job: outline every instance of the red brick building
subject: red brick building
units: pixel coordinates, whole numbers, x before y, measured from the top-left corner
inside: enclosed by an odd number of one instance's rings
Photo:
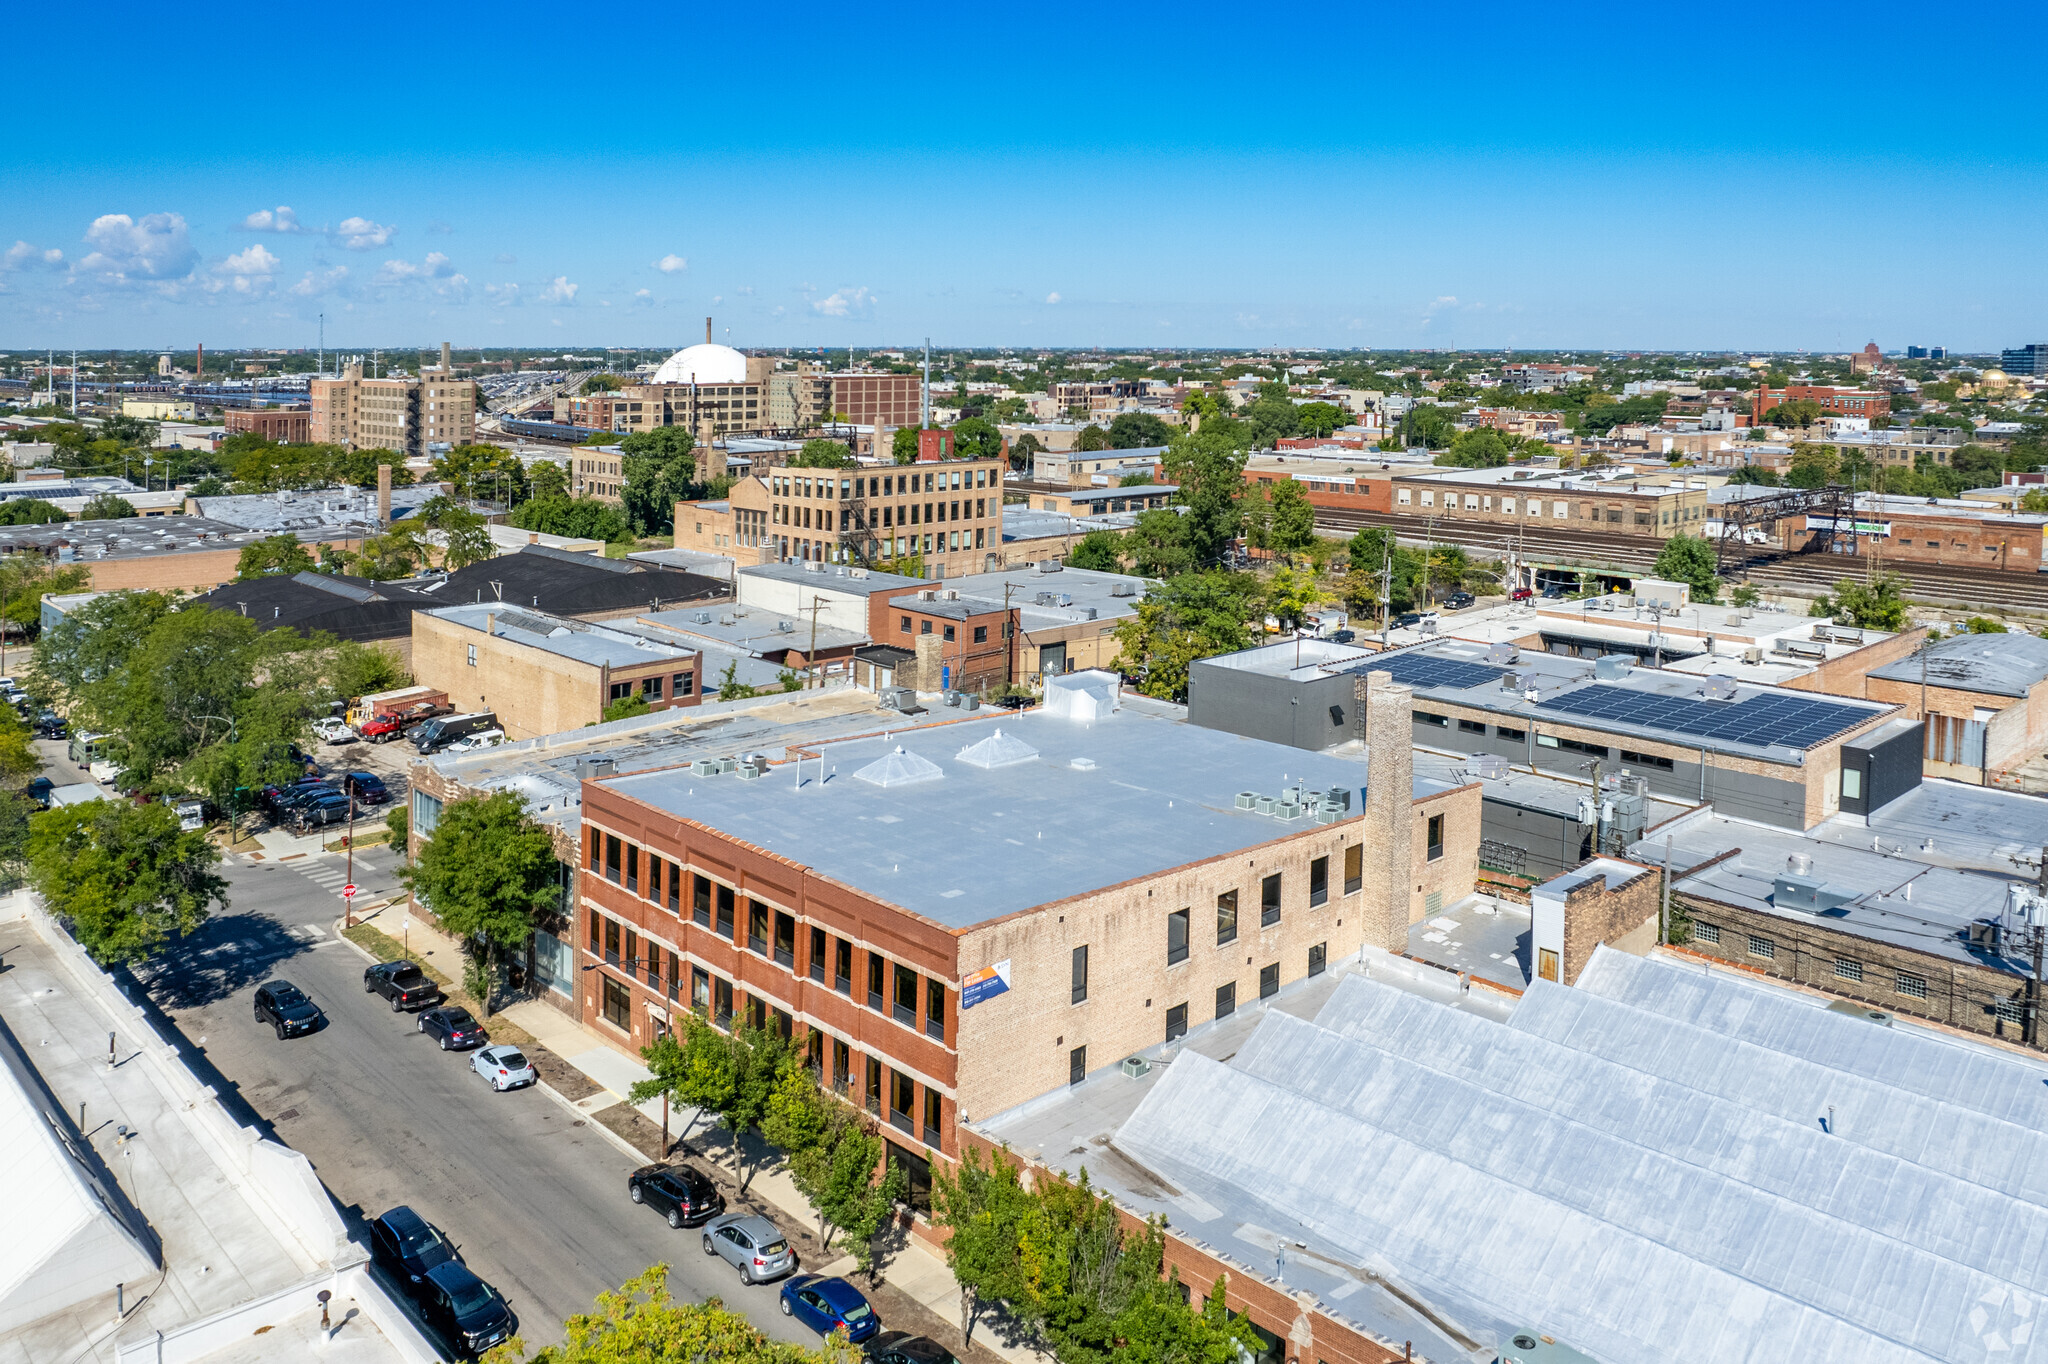
[[[1806,400],[1816,403],[1824,414],[1857,417],[1874,417],[1890,415],[1890,395],[1864,390],[1812,385],[1789,385],[1783,388],[1759,387],[1752,392],[1752,424],[1762,425],[1767,412],[1783,403]]]
[[[302,444],[310,441],[311,408],[261,408],[228,410],[223,423],[230,434],[256,434],[276,443],[287,444]]]
[[[866,425],[913,426],[921,420],[921,378],[914,374],[898,374],[843,372],[830,375],[832,412],[855,424]]]

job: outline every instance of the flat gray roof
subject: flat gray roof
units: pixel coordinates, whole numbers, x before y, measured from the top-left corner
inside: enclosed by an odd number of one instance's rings
[[[661,641],[652,637],[493,602],[462,604],[432,609],[425,614],[485,633],[594,666],[618,668],[668,661],[680,663],[695,658],[696,648]]]
[[[823,624],[814,627],[807,615],[786,615],[756,607],[728,604],[641,613],[630,621],[610,621],[614,628],[634,630],[649,637],[679,642],[713,641],[749,653],[843,649],[866,643],[868,635]]]
[[[895,591],[929,583],[930,579],[922,579],[871,569],[842,566],[819,566],[813,569],[800,562],[742,566],[737,571],[739,575],[794,583],[824,591],[839,591],[862,595],[885,591]]]
[[[269,533],[359,527],[377,516],[377,494],[375,489],[340,488],[212,497],[192,499],[202,515],[245,529]],[[391,489],[392,514],[396,520],[445,490],[442,484],[430,482]]]
[[[1147,484],[1124,487],[1104,487],[1070,488],[1063,495],[1073,501],[1090,501],[1111,499],[1120,497],[1143,496],[1175,493],[1179,491],[1178,485]]]
[[[1286,821],[1233,807],[1238,791],[1278,794],[1283,788],[1350,789],[1353,819],[1362,808],[1361,770],[1356,763],[1198,727],[1127,708],[1090,724],[1034,710],[822,745],[823,762],[774,767],[759,780],[697,776],[683,769],[605,779],[608,787],[787,858],[867,894],[956,929],[1248,848],[1315,826],[1306,818]],[[955,755],[998,731],[1035,749],[1036,757],[990,769],[975,767]],[[903,749],[897,764],[931,763],[938,773],[928,779],[878,786],[856,774]]]
[[[1933,643],[1920,652],[1871,671],[1869,676],[1888,680],[1918,683],[1924,674],[1929,685],[2023,698],[2031,687],[2048,677],[2048,639],[2028,634],[2009,633],[2005,634],[1959,634]]]

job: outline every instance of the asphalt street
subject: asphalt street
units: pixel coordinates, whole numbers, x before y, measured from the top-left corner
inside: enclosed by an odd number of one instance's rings
[[[446,1053],[362,985],[363,957],[331,931],[341,910],[338,854],[286,862],[225,860],[233,905],[147,971],[149,993],[185,1041],[188,1057],[236,1115],[308,1155],[359,1241],[368,1246],[363,1220],[407,1203],[450,1236],[472,1268],[506,1295],[530,1346],[558,1340],[563,1317],[589,1310],[596,1295],[664,1260],[671,1264],[673,1291],[685,1298],[721,1297],[776,1339],[815,1345],[818,1338],[778,1312],[775,1286],[743,1287],[725,1262],[704,1256],[697,1230],[670,1231],[662,1217],[627,1201],[626,1176],[637,1164],[594,1125],[538,1089],[498,1094],[469,1070],[465,1053]],[[322,1030],[283,1042],[253,1020],[253,988],[276,975],[305,989],[327,1016]],[[355,878],[371,899],[396,888],[391,853],[374,849],[355,858]],[[457,963],[434,963],[452,976]]]

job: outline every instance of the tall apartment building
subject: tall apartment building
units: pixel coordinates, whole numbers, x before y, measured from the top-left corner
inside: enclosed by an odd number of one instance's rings
[[[830,375],[830,397],[831,413],[857,425],[915,426],[921,419],[921,380],[918,375],[852,371],[843,371]]]
[[[821,366],[808,361],[800,361],[794,371],[777,371],[770,376],[768,387],[768,409],[770,426],[777,431],[794,431],[814,429],[828,421],[834,410],[831,375]]]
[[[2001,355],[2001,367],[2009,375],[2048,376],[2048,343],[2033,343],[2016,348],[2004,350]]]
[[[476,397],[474,382],[455,377],[448,343],[443,342],[438,366],[423,366],[419,376],[365,377],[360,363],[348,366],[338,378],[317,377],[310,382],[311,416],[308,430],[312,442],[340,444],[351,449],[391,449],[409,457],[430,453],[435,449],[474,441]]]

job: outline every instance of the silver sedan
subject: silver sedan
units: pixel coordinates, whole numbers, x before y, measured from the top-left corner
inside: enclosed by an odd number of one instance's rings
[[[507,1045],[481,1047],[472,1057],[472,1069],[485,1078],[500,1092],[537,1082],[537,1072],[524,1055],[516,1047]]]

